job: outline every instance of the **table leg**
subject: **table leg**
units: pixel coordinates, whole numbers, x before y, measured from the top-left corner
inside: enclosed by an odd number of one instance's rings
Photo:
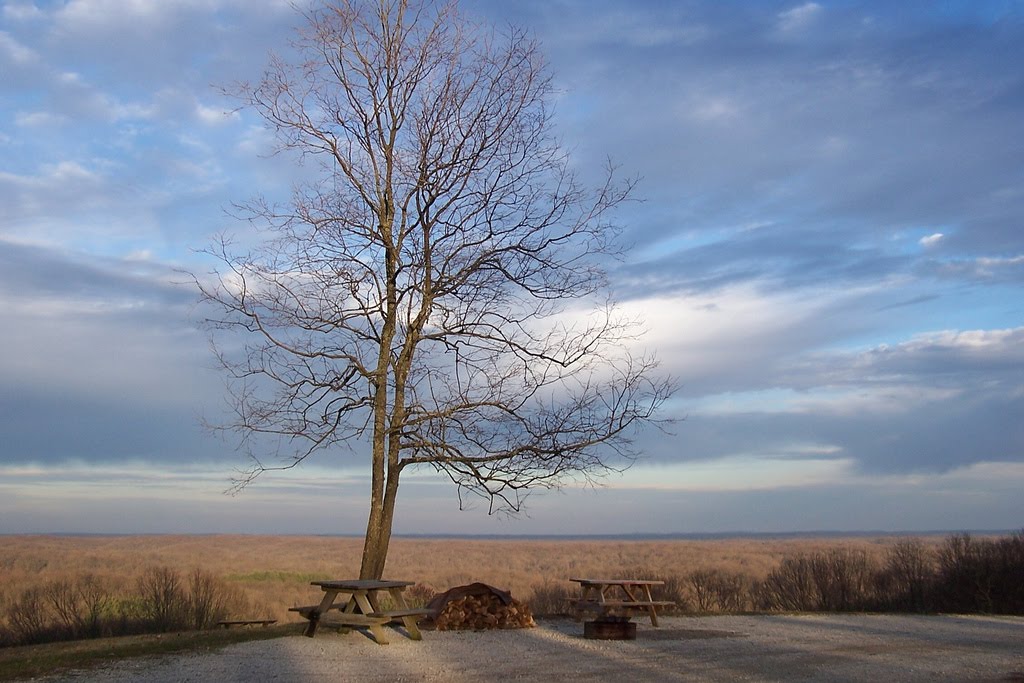
[[[422,635],[418,628],[416,617],[412,616],[403,616],[402,619],[403,624],[410,638],[417,641],[422,640]],[[404,598],[404,588],[396,588],[389,589],[389,592],[395,605],[398,610],[405,610],[409,607]]]
[[[308,616],[309,622],[303,634],[310,638],[314,637],[319,625],[321,615],[327,612],[331,607],[338,593],[336,590],[326,590],[324,595],[317,609]]]
[[[584,583],[581,587],[581,594],[576,606],[574,617],[577,622],[582,620],[585,612],[584,605],[591,601],[598,603],[603,602],[603,598],[597,586]]]
[[[353,594],[353,598],[363,614],[368,615],[376,611],[370,602],[367,596],[369,591],[358,591]],[[374,623],[367,626],[374,636],[376,641],[381,645],[390,643],[382,624]]]
[[[341,611],[344,614],[355,614],[357,606],[353,596],[351,593],[345,593],[348,597],[345,606]],[[339,634],[346,634],[351,631],[351,627],[343,625],[339,629]]]
[[[652,604],[648,608],[652,624],[655,628],[659,626],[655,606]],[[643,589],[645,596],[647,602],[653,603],[651,591],[649,585],[644,585]]]

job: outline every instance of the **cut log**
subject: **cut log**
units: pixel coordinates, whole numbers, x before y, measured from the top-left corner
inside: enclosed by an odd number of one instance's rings
[[[510,598],[506,604],[500,596],[467,596],[450,600],[432,620],[436,630],[475,630],[525,628],[536,626],[528,605]]]

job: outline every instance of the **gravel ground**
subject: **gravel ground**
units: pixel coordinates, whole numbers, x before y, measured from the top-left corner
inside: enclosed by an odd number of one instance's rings
[[[215,653],[128,660],[110,668],[74,673],[51,679],[95,683],[142,681],[157,683],[212,681],[490,681],[494,680],[551,681],[938,681],[1024,681],[1024,618],[941,616],[822,615],[778,615],[683,618],[663,618],[660,629],[640,621],[636,641],[598,641],[582,639],[582,625],[569,620],[545,620],[535,629],[477,632],[425,632],[423,642],[411,641],[396,632],[387,646],[379,646],[357,631],[342,635],[324,627],[314,640],[299,636],[235,645]]]

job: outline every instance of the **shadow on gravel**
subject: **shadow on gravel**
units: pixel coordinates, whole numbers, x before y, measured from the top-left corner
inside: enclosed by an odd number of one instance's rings
[[[983,649],[987,651],[1011,653],[1021,651],[1020,639],[1024,634],[1024,620],[1012,617],[991,617],[975,615],[866,615],[844,614],[814,614],[810,615],[772,615],[764,618],[787,625],[797,631],[811,633],[824,628],[833,633],[843,633],[858,639],[875,638],[890,646],[897,642],[915,644],[919,647],[936,650]]]
[[[657,630],[644,631],[640,637],[645,641],[674,641],[697,640],[708,640],[730,638],[739,638],[746,637],[745,634],[733,631],[705,629],[683,629],[661,628]]]

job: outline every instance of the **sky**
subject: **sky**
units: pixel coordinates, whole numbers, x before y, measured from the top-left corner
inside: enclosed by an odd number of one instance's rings
[[[623,474],[610,473],[599,486],[535,493],[520,518],[487,516],[485,504],[460,511],[453,486],[424,472],[404,477],[394,530],[403,534],[581,534],[1020,529],[1024,522],[1024,150],[1024,1],[913,1],[463,0],[463,9],[482,22],[524,26],[540,41],[555,78],[555,127],[583,178],[610,159],[639,180],[637,197],[618,217],[632,250],[610,273],[611,288],[625,311],[645,321],[644,343],[681,385],[663,415],[678,420],[668,432],[650,429],[636,437],[641,459]],[[326,453],[288,473],[269,473],[235,496],[224,493],[247,462],[232,441],[204,431],[200,421],[224,414],[226,392],[196,310],[197,295],[184,272],[209,269],[200,252],[220,232],[250,237],[231,204],[284,191],[304,174],[289,159],[272,155],[273,137],[256,115],[222,94],[222,86],[259,78],[271,51],[286,52],[301,18],[287,2],[272,0],[0,0],[0,533],[362,533],[370,484],[361,453]]]

